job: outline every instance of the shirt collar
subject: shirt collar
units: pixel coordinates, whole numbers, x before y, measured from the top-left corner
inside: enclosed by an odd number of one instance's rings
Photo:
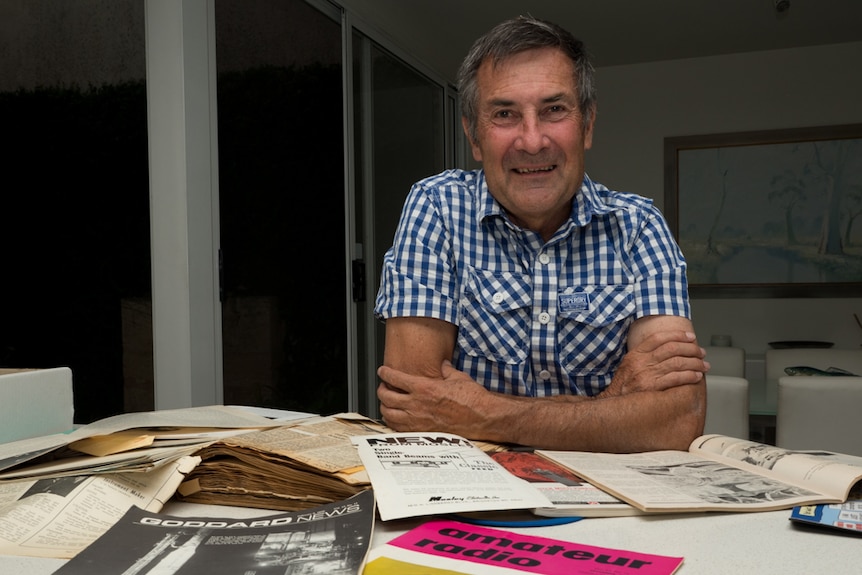
[[[563,226],[586,226],[591,220],[593,215],[609,213],[613,208],[604,203],[601,199],[595,183],[585,174],[580,188],[573,201],[570,222]],[[484,170],[479,170],[477,174],[477,218],[479,222],[489,218],[498,216],[508,219],[504,209],[494,198],[488,190]]]

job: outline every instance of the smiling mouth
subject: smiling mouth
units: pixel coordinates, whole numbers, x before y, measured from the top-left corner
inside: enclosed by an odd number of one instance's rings
[[[526,174],[545,173],[553,171],[556,167],[554,164],[549,166],[532,168],[515,168],[514,171],[520,174]]]

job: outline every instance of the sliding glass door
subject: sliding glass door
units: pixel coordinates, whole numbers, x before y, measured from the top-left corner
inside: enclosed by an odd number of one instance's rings
[[[361,310],[359,332],[364,347],[360,356],[365,363],[359,366],[359,408],[364,413],[377,415],[375,368],[382,362],[384,342],[384,325],[373,318],[373,304],[379,284],[380,268],[384,253],[390,247],[405,198],[412,184],[422,178],[441,171],[448,165],[446,156],[445,105],[445,89],[361,33],[355,32],[353,40],[354,66],[354,100],[357,162],[363,168],[357,179],[357,195],[362,201],[355,215],[357,226],[356,242],[362,246],[362,258],[366,279],[366,297]]]

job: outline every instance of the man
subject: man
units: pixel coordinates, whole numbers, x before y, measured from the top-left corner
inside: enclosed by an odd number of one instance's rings
[[[375,311],[386,323],[386,345],[378,392],[383,420],[396,431],[442,430],[470,438],[552,449],[628,452],[659,449],[685,449],[702,430],[705,413],[704,374],[709,368],[691,327],[684,259],[659,212],[644,198],[609,191],[584,175],[584,152],[591,147],[596,106],[592,67],[581,43],[556,25],[525,17],[502,23],[476,42],[459,70],[463,123],[475,159],[483,164],[482,171],[448,171],[415,184],[408,196],[392,249],[386,253]]]

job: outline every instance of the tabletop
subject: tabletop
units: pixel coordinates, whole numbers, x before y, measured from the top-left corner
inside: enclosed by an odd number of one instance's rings
[[[523,533],[589,545],[661,555],[683,557],[684,561],[678,573],[699,575],[743,573],[750,574],[770,574],[851,573],[858,572],[862,538],[833,531],[799,526],[789,521],[790,510],[768,512],[742,513],[700,513],[668,514],[607,518],[590,518],[564,525],[505,529]],[[258,517],[273,513],[265,510],[171,502],[165,506],[163,513],[180,516],[225,517],[243,518]],[[0,574],[50,575],[63,564],[64,560],[0,556]],[[371,547],[380,545],[432,518],[409,519],[376,523]]]

